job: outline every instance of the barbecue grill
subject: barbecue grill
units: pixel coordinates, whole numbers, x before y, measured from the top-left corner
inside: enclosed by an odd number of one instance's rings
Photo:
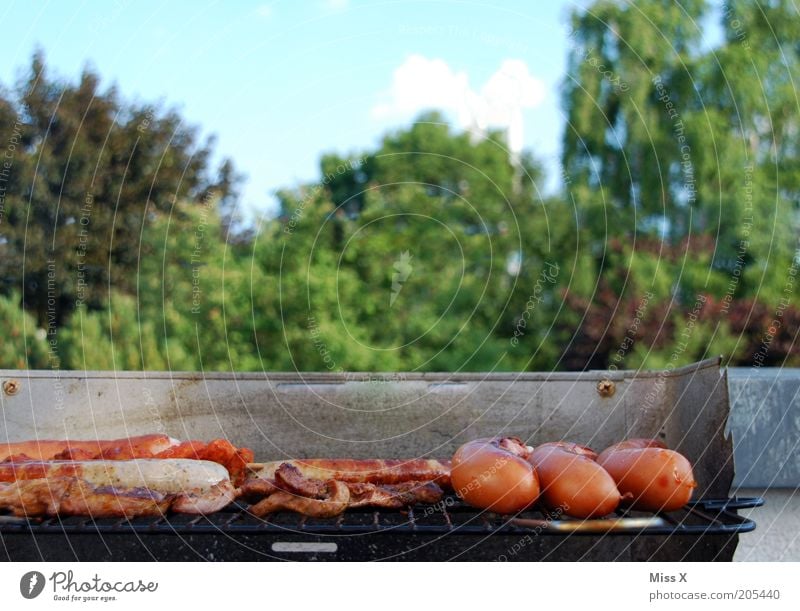
[[[330,456],[393,458],[418,456],[447,457],[466,439],[512,433],[535,443],[563,438],[599,448],[626,437],[659,437],[692,460],[698,485],[696,500],[680,511],[660,514],[626,511],[598,520],[578,520],[538,510],[507,517],[476,510],[449,496],[436,505],[420,505],[404,511],[356,509],[334,518],[319,519],[284,513],[256,519],[238,502],[215,514],[201,517],[176,515],[137,520],[71,518],[35,520],[0,515],[0,533],[5,557],[12,560],[386,560],[731,560],[740,534],[755,529],[755,523],[738,515],[737,510],[761,505],[760,498],[727,498],[734,473],[731,440],[726,428],[729,409],[725,372],[716,358],[671,371],[495,374],[216,374],[0,371],[3,382],[13,381],[14,394],[3,395],[0,439],[117,437],[161,431],[180,438],[227,438],[254,449],[259,460]]]

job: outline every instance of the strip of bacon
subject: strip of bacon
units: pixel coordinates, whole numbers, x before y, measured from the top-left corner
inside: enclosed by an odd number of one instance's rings
[[[421,482],[411,481],[394,484],[378,484],[363,482],[346,482],[350,493],[348,508],[370,506],[399,509],[419,502],[432,503],[439,502],[443,496],[443,490],[434,482]],[[294,465],[282,463],[275,472],[275,484],[280,489],[302,497],[322,500],[327,494],[327,485],[323,481],[304,477]]]
[[[49,480],[43,479],[30,480],[8,483],[0,483],[0,509],[11,512],[17,516],[31,517],[52,516],[57,515],[60,501],[74,478],[54,478]]]
[[[378,485],[367,483],[349,483],[350,497],[349,508],[354,508],[367,506],[383,508],[400,509],[419,503],[435,504],[441,501],[444,495],[443,491],[435,482],[405,482],[394,485]]]
[[[367,506],[398,509],[421,502],[436,503],[442,499],[444,492],[434,481],[408,481],[395,484],[377,484],[366,482],[341,482],[337,480],[322,481],[303,476],[297,467],[289,463],[282,463],[275,469],[275,480],[255,479],[248,480],[240,489],[241,495],[247,498],[267,496],[250,508],[251,513],[260,516],[279,511],[292,511],[315,517],[331,517],[347,509]],[[346,495],[342,486],[347,488]]]
[[[250,507],[250,512],[257,517],[280,511],[292,511],[313,517],[322,518],[333,517],[342,513],[347,508],[350,497],[348,486],[343,482],[331,480],[327,482],[326,499],[313,499],[304,497],[284,491],[279,491],[274,493]]]
[[[444,487],[450,487],[450,460],[419,459],[295,459],[293,460],[250,464],[249,469],[253,476],[264,479],[274,479],[277,469],[283,464],[288,464],[296,468],[302,476],[311,479],[326,481],[330,479],[351,483],[396,484],[409,481],[433,481]]]
[[[326,483],[322,481],[304,477],[297,468],[288,463],[284,463],[278,467],[275,473],[275,483],[281,489],[288,492],[305,497],[310,498],[322,499],[326,497],[328,492]]]
[[[118,517],[131,518],[142,516],[161,516],[168,510],[173,497],[142,488],[124,489],[109,487],[95,487],[84,480],[74,477],[58,477],[45,479],[23,480],[0,486],[0,508],[10,510],[14,515],[27,517],[56,516]]]
[[[46,461],[15,463],[0,463],[0,482],[12,483],[18,481],[43,479],[50,480],[66,477],[70,477],[83,479],[95,486],[115,486],[123,488],[145,487],[167,494],[177,494],[199,488],[206,492],[213,486],[229,479],[228,473],[223,466],[213,462],[181,459],[162,460],[158,459],[138,459],[129,461]]]
[[[95,487],[80,478],[75,478],[71,483],[62,497],[57,511],[58,515],[75,516],[87,516],[95,518],[120,517],[125,518],[161,516],[167,512],[172,502],[173,497],[156,492],[146,488],[138,488],[122,489],[115,487]]]
[[[226,480],[206,490],[194,489],[176,494],[165,494],[145,487],[97,486],[79,477],[66,476],[16,481],[0,485],[0,510],[9,511],[15,515],[28,517],[83,516],[95,518],[161,516],[170,511],[187,514],[207,514],[219,511],[236,499],[238,493],[230,481]]]
[[[28,461],[24,462],[14,462],[0,463],[0,482],[4,482],[9,483],[21,480],[52,479],[67,477],[73,477],[81,475],[82,469],[80,462],[70,461],[61,462],[39,461]]]
[[[203,492],[198,490],[188,491],[177,496],[170,507],[173,512],[186,514],[209,514],[222,510],[232,502],[239,496],[239,492],[230,481],[224,481]]]
[[[32,458],[27,455],[23,453],[24,454],[16,454],[8,456],[4,460],[0,461],[0,463],[16,463],[33,462],[37,462],[37,459]]]
[[[75,461],[96,459],[98,455],[94,455],[90,452],[82,448],[68,448],[50,458],[50,460],[66,460]],[[13,463],[17,461],[9,461]]]
[[[246,481],[238,490],[240,497],[251,501],[258,500],[270,495],[280,490],[274,481],[265,479],[253,478]]]

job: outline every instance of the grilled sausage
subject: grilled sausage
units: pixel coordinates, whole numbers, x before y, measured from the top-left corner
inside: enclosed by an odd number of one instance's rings
[[[542,487],[541,499],[547,508],[574,517],[583,519],[601,517],[613,512],[619,504],[621,496],[611,475],[593,459],[594,453],[586,448],[572,444],[560,442],[540,445],[532,453],[529,460],[536,470]]]
[[[595,461],[604,462],[610,454],[619,450],[628,449],[658,448],[667,449],[667,446],[661,441],[657,439],[643,438],[630,438],[612,445],[605,449],[599,456],[595,456]]]
[[[619,490],[634,508],[647,511],[674,511],[688,503],[697,484],[694,478],[691,465],[687,459],[677,452],[659,447],[618,449],[610,452],[603,452],[597,462],[613,477]]]
[[[536,471],[528,461],[529,448],[516,438],[477,439],[462,445],[453,456],[451,478],[456,494],[469,504],[479,508],[506,514],[519,512],[534,502],[538,498],[540,491],[539,482]]]

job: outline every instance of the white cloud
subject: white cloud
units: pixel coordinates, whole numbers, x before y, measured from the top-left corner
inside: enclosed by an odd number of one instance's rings
[[[389,101],[373,107],[373,115],[378,118],[405,115],[427,108],[433,107],[456,112],[460,120],[469,116],[470,91],[467,74],[463,72],[455,73],[442,59],[429,60],[419,55],[412,55],[399,67],[394,71],[392,84],[389,94]]]
[[[506,59],[478,91],[471,88],[467,72],[454,70],[442,59],[430,59],[416,54],[411,56],[394,71],[392,84],[383,101],[372,108],[372,117],[379,119],[407,117],[425,109],[440,109],[453,115],[460,126],[481,135],[487,128],[499,128],[507,130],[509,147],[518,153],[523,147],[524,124],[523,110],[537,107],[543,100],[545,95],[544,83],[531,75],[524,61],[516,59]]]

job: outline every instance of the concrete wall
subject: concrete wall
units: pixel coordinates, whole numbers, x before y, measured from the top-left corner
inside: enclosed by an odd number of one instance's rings
[[[733,436],[735,469],[734,486],[752,488],[800,488],[800,369],[780,369],[728,368],[729,395],[731,406],[729,429]]]

